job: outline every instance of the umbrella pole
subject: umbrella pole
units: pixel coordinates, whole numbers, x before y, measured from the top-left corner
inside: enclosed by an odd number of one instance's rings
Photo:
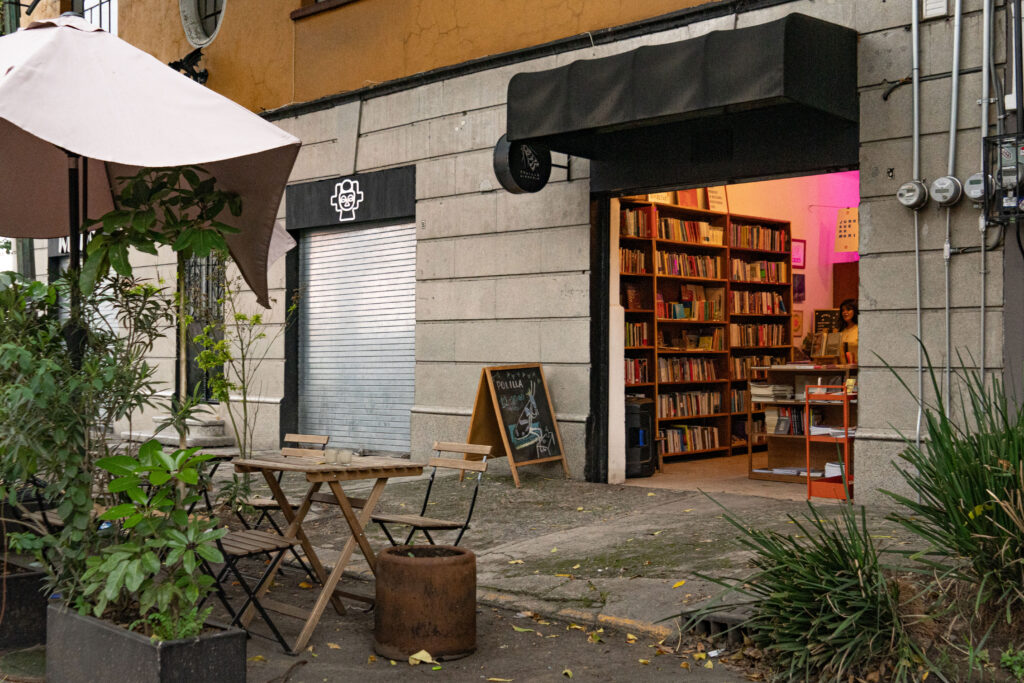
[[[69,286],[70,290],[69,325],[67,329],[67,338],[72,366],[77,371],[81,366],[84,348],[84,338],[81,322],[81,296],[79,276],[80,272],[80,227],[81,223],[80,204],[80,184],[79,164],[82,159],[79,155],[66,151],[68,162],[69,231]]]

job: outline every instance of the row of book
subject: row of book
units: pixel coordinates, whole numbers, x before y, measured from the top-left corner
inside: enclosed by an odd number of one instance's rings
[[[730,245],[737,247],[775,251],[788,251],[788,236],[785,228],[774,228],[758,225],[744,225],[732,223],[730,227]]]
[[[632,385],[651,382],[647,358],[625,358],[625,385]]]
[[[733,323],[729,325],[730,345],[747,347],[762,346],[783,346],[788,344],[788,326],[781,324],[740,324]]]
[[[730,276],[733,281],[746,282],[760,282],[780,284],[785,284],[789,282],[789,264],[781,261],[768,261],[764,260],[748,261],[734,258],[730,260]]]
[[[688,426],[683,426],[659,430],[659,451],[662,455],[698,451],[716,448],[720,447],[719,428],[711,426]]]
[[[624,342],[626,347],[643,347],[651,345],[650,326],[647,322],[625,322],[625,338]]]
[[[656,303],[656,311],[660,319],[682,320],[693,321],[724,322],[724,307],[720,301],[710,300],[694,300],[679,302],[666,302],[660,301]]]
[[[748,379],[751,375],[751,368],[756,367],[764,367],[782,364],[788,362],[788,358],[781,356],[758,355],[733,357],[731,360],[732,366],[732,377],[735,379]]]
[[[722,279],[722,258],[705,255],[658,251],[656,255],[657,273],[661,275],[668,275],[718,279]]]
[[[637,274],[647,274],[646,255],[644,251],[639,249],[620,248],[620,269],[622,273]]]
[[[657,398],[658,408],[658,417],[663,418],[690,417],[721,413],[722,397],[721,392],[697,391],[692,392],[674,392],[659,394]]]
[[[694,330],[670,330],[665,327],[659,327],[659,346],[662,350],[673,351],[689,351],[693,350],[722,351],[726,350],[725,343],[725,333],[724,326],[719,327],[701,328]]]
[[[620,235],[627,237],[650,238],[652,237],[656,215],[654,207],[641,207],[639,208],[624,209],[620,211]]]
[[[766,315],[787,313],[785,299],[779,292],[753,291],[743,291],[735,290],[730,293],[731,309],[732,314],[753,314]]]
[[[719,379],[715,361],[709,358],[665,357],[657,358],[658,366],[658,377],[660,382],[673,382],[706,381]]]
[[[658,221],[658,238],[680,242],[685,242],[714,245],[724,245],[724,228],[713,226],[706,222],[684,220],[664,217]]]
[[[807,428],[804,406],[770,406],[765,408],[765,414],[766,430],[771,434],[804,436]],[[823,421],[823,412],[819,409],[812,409],[810,419],[811,425],[820,425]]]
[[[731,413],[746,412],[750,395],[748,391],[743,389],[731,389]]]

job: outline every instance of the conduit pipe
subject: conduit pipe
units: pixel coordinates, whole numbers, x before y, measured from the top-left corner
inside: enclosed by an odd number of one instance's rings
[[[955,173],[958,102],[959,97],[960,51],[962,28],[962,0],[956,0],[954,13],[953,60],[951,75],[951,90],[949,144],[947,175],[953,178]],[[951,219],[952,207],[946,207],[946,229],[943,250],[945,289],[945,342],[946,352],[944,373],[943,404],[948,411],[950,403],[952,356],[951,307]]]
[[[917,337],[918,341],[917,396],[918,408],[915,435],[915,446],[920,449],[923,415],[924,366],[923,347],[923,329],[921,273],[920,226],[919,221],[920,207],[914,210],[915,276]],[[921,182],[920,161],[920,28],[919,3],[915,0],[910,3],[912,7],[912,74],[913,132],[912,136],[913,162],[912,174],[915,181]]]
[[[987,173],[985,161],[985,138],[988,133],[989,122],[988,117],[990,103],[989,78],[990,71],[991,21],[992,0],[983,0],[983,11],[982,69],[981,76],[982,81],[980,121],[980,167],[983,173]],[[980,248],[981,269],[980,276],[980,319],[979,323],[980,337],[979,355],[980,377],[984,386],[986,363],[986,328],[987,280],[987,222],[984,209],[979,216]]]

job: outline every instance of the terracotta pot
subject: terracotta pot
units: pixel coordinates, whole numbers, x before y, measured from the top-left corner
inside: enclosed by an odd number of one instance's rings
[[[377,559],[374,646],[376,653],[391,659],[404,659],[421,650],[426,650],[435,658],[453,658],[473,653],[476,643],[476,572],[475,555],[470,551],[452,546],[395,546],[379,553]]]

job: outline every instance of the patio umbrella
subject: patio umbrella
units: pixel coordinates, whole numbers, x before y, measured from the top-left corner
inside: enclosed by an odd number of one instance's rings
[[[50,238],[76,234],[79,185],[69,171],[69,161],[85,160],[81,185],[89,218],[97,218],[112,209],[116,177],[133,175],[141,168],[200,164],[216,178],[219,188],[237,193],[242,199],[242,215],[220,218],[240,231],[225,238],[240,272],[263,306],[269,306],[266,274],[278,207],[301,141],[239,105],[177,73],[148,54],[70,14],[36,23],[0,39],[0,236]],[[279,252],[280,239],[272,251]]]

